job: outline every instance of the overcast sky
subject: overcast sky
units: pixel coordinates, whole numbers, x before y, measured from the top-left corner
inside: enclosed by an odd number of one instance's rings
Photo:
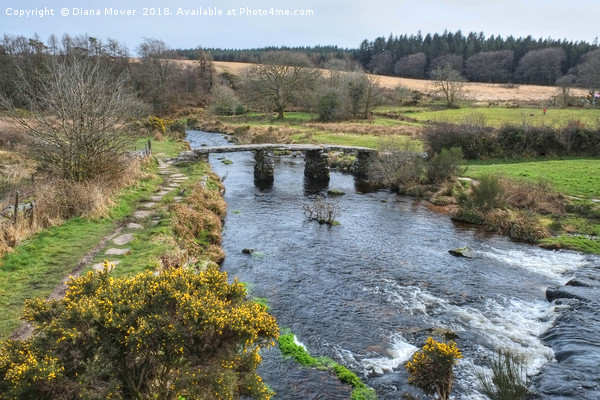
[[[20,34],[30,37],[37,33],[45,41],[51,33],[85,34],[101,39],[112,38],[123,42],[132,50],[146,37],[160,38],[174,48],[210,47],[231,48],[251,48],[267,46],[291,46],[336,45],[345,48],[357,48],[363,39],[372,40],[379,36],[425,33],[462,30],[464,34],[471,32],[483,32],[487,37],[494,35],[522,37],[527,36],[592,42],[600,33],[600,0],[327,0],[83,0],[2,0],[0,8],[0,33]],[[274,12],[285,11],[309,14],[302,16],[278,16],[268,14]],[[132,16],[107,15],[110,9],[131,12]],[[195,16],[190,14],[209,10],[223,15]],[[92,10],[96,15],[85,15],[87,10]],[[268,15],[246,15],[249,13],[264,13]]]

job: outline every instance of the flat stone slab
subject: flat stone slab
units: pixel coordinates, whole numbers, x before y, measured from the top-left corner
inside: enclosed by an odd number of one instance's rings
[[[187,178],[184,174],[178,174],[180,173],[171,175],[172,178],[184,178],[188,179]]]
[[[133,234],[129,233],[128,234],[124,234],[117,237],[113,239],[113,243],[114,243],[117,245],[123,245],[128,243],[134,240],[134,238]]]
[[[161,201],[164,195],[159,195],[155,196],[151,196],[150,199],[151,200],[154,202],[158,202]]]
[[[180,183],[179,183],[173,182],[175,183],[171,183],[169,186],[172,188],[177,188],[181,186]]]
[[[98,263],[92,265],[92,269],[93,269],[96,271],[103,271],[104,269],[104,263]],[[114,261],[110,261],[108,262],[112,264],[115,266],[119,264],[120,262],[120,260],[116,260]]]
[[[141,207],[148,209],[151,209],[155,207],[157,203],[153,202],[148,202],[141,204]]]
[[[111,248],[107,250],[106,250],[105,254],[108,255],[124,255],[130,252],[132,250],[128,248],[118,249],[120,248]]]
[[[144,228],[144,226],[136,223],[130,223],[125,227],[128,229],[135,230],[139,230]]]
[[[160,192],[158,192],[156,197],[161,197],[166,195],[171,192],[169,191],[163,190]]]
[[[172,199],[176,202],[181,202],[183,201],[183,197],[179,196],[176,196]]]
[[[142,211],[138,211],[134,212],[133,217],[137,219],[143,219],[148,217],[154,214],[154,212],[152,211],[148,211],[140,210]]]

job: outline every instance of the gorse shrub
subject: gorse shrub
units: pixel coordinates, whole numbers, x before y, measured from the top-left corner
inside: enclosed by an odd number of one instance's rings
[[[482,210],[488,210],[500,207],[503,201],[503,197],[505,190],[500,181],[499,176],[486,174],[480,177],[477,184],[473,185],[471,199],[473,207]]]
[[[440,183],[451,178],[453,178],[465,172],[467,168],[461,167],[463,160],[463,155],[462,150],[458,147],[454,147],[449,149],[442,149],[440,153],[435,155],[428,160],[426,164],[426,169],[428,180],[433,183]]]
[[[423,390],[426,394],[430,395],[437,394],[443,400],[448,400],[452,389],[454,378],[453,367],[462,356],[460,351],[454,342],[445,343],[436,341],[429,336],[423,348],[414,354],[412,360],[405,365],[409,375],[409,383]]]
[[[525,369],[514,354],[509,351],[499,350],[496,358],[492,360],[491,366],[492,372],[492,376],[482,374],[478,374],[478,378],[480,383],[482,393],[489,397],[492,400],[524,400],[528,398],[530,393],[527,387]]]
[[[98,399],[176,399],[180,396],[187,398],[236,398],[240,396],[267,399],[272,395],[255,371],[260,359],[259,350],[271,344],[279,332],[274,318],[267,314],[263,307],[247,300],[244,286],[236,281],[229,285],[226,274],[212,268],[202,273],[182,268],[167,269],[158,275],[148,272],[129,278],[112,278],[108,266],[106,262],[104,272],[93,272],[69,282],[69,288],[64,299],[52,301],[41,299],[29,301],[26,306],[26,318],[35,325],[36,334],[26,342],[7,341],[0,344],[0,400],[37,399],[69,400],[75,398]]]

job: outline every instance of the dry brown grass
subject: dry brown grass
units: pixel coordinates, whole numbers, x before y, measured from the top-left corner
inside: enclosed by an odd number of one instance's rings
[[[301,131],[299,128],[284,126],[279,127],[273,126],[266,127],[256,126],[243,126],[234,129],[234,135],[235,139],[238,144],[276,143],[290,143],[292,135]]]
[[[9,148],[14,148],[19,145],[25,143],[25,133],[24,128],[12,119],[5,117],[0,117],[0,148],[8,149]]]
[[[67,219],[78,216],[85,217],[106,217],[110,208],[114,203],[113,199],[115,194],[122,188],[130,185],[142,176],[140,161],[131,159],[126,170],[106,179],[80,183],[48,176],[37,178],[35,182],[30,181],[25,185],[19,186],[21,201],[34,202],[33,211],[19,214],[16,225],[11,218],[0,218],[0,257],[8,252],[26,238],[39,231],[61,223]],[[12,191],[4,202],[0,202],[0,210],[12,204],[14,197],[14,191]]]
[[[206,189],[201,185],[196,185],[191,195],[186,198],[186,203],[173,204],[169,209],[173,213],[172,224],[176,236],[178,245],[189,257],[194,258],[202,257],[218,264],[222,262],[225,256],[223,251],[220,247],[221,241],[222,222],[226,214],[226,203],[218,191]],[[169,258],[162,263],[174,261]],[[181,260],[175,261],[182,265]]]
[[[500,177],[500,183],[504,189],[503,202],[515,209],[520,210],[526,210],[537,213],[561,215],[565,213],[567,202],[567,198],[563,195],[553,190],[549,183],[528,181],[518,181],[504,177]]]
[[[522,85],[488,84],[486,83],[467,83],[464,87],[468,98],[474,101],[482,101],[486,102],[493,101],[535,102],[549,100],[558,94],[559,89],[552,86]],[[394,89],[397,87],[402,87],[424,93],[429,93],[432,89],[432,82],[429,80],[412,79],[386,76],[375,76],[383,88]],[[224,62],[214,62],[215,70],[219,73],[226,72],[238,75],[253,65],[248,63]],[[583,89],[572,89],[570,95],[584,97],[587,95],[587,91]]]
[[[413,126],[403,125],[391,126],[387,126],[369,123],[307,123],[302,125],[307,128],[328,131],[335,133],[345,133],[361,135],[388,136],[400,136],[398,135],[420,136],[421,128]]]

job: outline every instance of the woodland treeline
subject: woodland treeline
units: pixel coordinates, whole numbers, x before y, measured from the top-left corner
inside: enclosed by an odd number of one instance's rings
[[[492,83],[513,83],[554,85],[566,79],[569,83],[592,89],[600,88],[600,53],[597,39],[592,42],[546,39],[534,39],[531,35],[524,38],[493,36],[486,37],[483,33],[472,32],[465,35],[460,31],[437,34],[417,34],[383,37],[362,41],[357,49],[345,49],[334,46],[324,46],[283,48],[289,51],[305,53],[316,66],[326,67],[334,60],[342,60],[362,66],[366,71],[376,74],[422,79],[430,78],[431,71],[449,64],[469,81]],[[207,49],[216,61],[256,62],[263,53],[282,48],[267,48],[245,50]],[[193,60],[193,52],[181,49],[176,53]]]
[[[135,59],[125,44],[113,39],[98,39],[84,34],[78,35],[64,34],[61,38],[53,34],[45,40],[36,35],[32,39],[19,35],[4,34],[0,39],[0,95],[4,95],[15,102],[15,107],[23,106],[16,95],[25,82],[34,91],[49,74],[48,67],[50,59],[77,56],[94,59],[106,65],[115,78],[124,75],[139,99],[149,108],[148,114],[164,115],[182,106],[203,106],[207,104],[214,77],[212,59],[208,53],[198,48],[187,52],[195,62],[179,62],[180,56],[175,52],[161,39],[147,38],[134,50],[137,56]]]

